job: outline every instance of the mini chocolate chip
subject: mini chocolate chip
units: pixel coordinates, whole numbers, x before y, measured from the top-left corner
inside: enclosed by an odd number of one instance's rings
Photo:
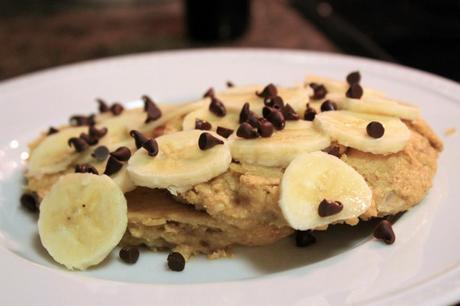
[[[256,90],[256,95],[262,98],[265,98],[277,96],[277,89],[275,85],[271,83],[270,82],[261,92],[257,92]]]
[[[325,86],[321,84],[311,83],[309,85],[313,90],[313,94],[310,98],[314,100],[318,100],[322,99],[326,96],[328,92]]]
[[[359,99],[361,98],[363,94],[363,90],[361,86],[359,84],[355,83],[353,84],[351,84],[351,85],[348,90],[347,89],[346,95],[348,98]]]
[[[92,137],[85,133],[81,133],[79,137],[81,139],[87,143],[87,144],[92,146],[97,144],[99,140],[97,137]]]
[[[106,102],[103,100],[99,98],[97,98],[96,101],[98,104],[98,109],[100,113],[104,113],[110,111],[110,109]]]
[[[89,164],[77,164],[75,167],[75,173],[89,173],[97,175],[99,175],[99,174],[96,168],[93,166]]]
[[[104,173],[105,174],[109,176],[116,173],[123,167],[123,163],[116,158],[112,156],[110,156],[107,162],[106,167]]]
[[[273,97],[268,97],[264,99],[264,104],[267,106],[280,110],[284,108],[284,103],[283,99],[279,96],[271,96]]]
[[[323,151],[329,154],[337,157],[340,158],[342,154],[340,152],[340,147],[336,144],[334,144],[325,149]]]
[[[249,117],[250,111],[250,105],[247,101],[243,106],[240,112],[239,117],[239,123],[242,123],[247,121]]]
[[[346,78],[346,80],[348,83],[350,85],[359,83],[361,79],[361,76],[359,71],[356,71],[349,73]]]
[[[372,121],[367,125],[366,130],[368,135],[373,138],[380,138],[384,135],[385,129],[383,125],[379,122],[375,121]]]
[[[208,98],[215,97],[215,92],[213,88],[211,87],[204,93],[203,98],[210,97]]]
[[[47,133],[47,135],[51,135],[59,132],[59,130],[53,127],[50,127]]]
[[[89,137],[92,138],[99,139],[103,137],[107,134],[108,130],[106,127],[101,127],[103,128],[98,129],[94,126],[90,126],[89,129]]]
[[[206,150],[211,148],[217,145],[225,143],[223,141],[215,137],[209,133],[205,132],[202,132],[199,138],[198,144],[200,149],[202,150]]]
[[[160,109],[152,99],[145,95],[144,96],[143,94],[142,99],[144,102],[144,109],[147,113],[147,117],[145,121],[145,123],[150,123],[148,122],[154,121],[158,119],[162,116],[162,113]]]
[[[233,82],[229,81],[226,82],[227,87],[231,88],[235,86]]]
[[[134,130],[131,130],[130,132],[130,136],[134,138],[136,147],[137,149],[141,148],[143,143],[144,143],[148,140],[143,134],[138,131]]]
[[[221,136],[225,138],[228,138],[234,131],[234,130],[223,127],[218,126],[216,130],[216,133]]]
[[[279,111],[275,109],[272,109],[267,115],[265,118],[272,123],[274,127],[278,130],[280,130],[284,129],[285,125],[285,119],[283,114]]]
[[[20,200],[21,205],[29,211],[34,213],[39,211],[39,204],[38,195],[34,192],[29,192],[21,195]]]
[[[309,121],[314,121],[316,114],[316,110],[313,108],[307,103],[307,108],[304,114],[304,120]]]
[[[327,100],[322,103],[320,108],[322,112],[328,111],[332,111],[337,110],[337,105],[333,102],[329,100]]]
[[[99,146],[93,151],[94,152],[90,155],[94,158],[99,162],[105,161],[109,155],[109,149],[105,146]]]
[[[283,115],[286,121],[287,120],[293,121],[295,120],[299,120],[299,116],[292,107],[288,104],[286,104],[282,110]]]
[[[110,106],[110,111],[111,111],[113,115],[117,116],[121,114],[124,110],[124,107],[119,103],[115,103]]]
[[[241,123],[237,130],[236,136],[247,139],[253,139],[259,137],[259,135],[257,131],[248,123],[246,122],[242,122],[244,123]]]
[[[88,147],[89,146],[87,142],[81,138],[73,137],[68,140],[68,145],[74,147],[76,152],[81,152],[85,151]]]
[[[226,114],[226,109],[224,104],[219,100],[213,96],[211,98],[211,102],[209,106],[209,110],[217,116],[220,117],[224,117]]]
[[[258,118],[257,123],[258,123],[257,128],[257,130],[261,137],[270,137],[273,133],[274,127],[273,129],[273,124],[266,119],[264,118]]]
[[[295,239],[297,248],[298,247],[306,247],[311,245],[315,243],[316,242],[316,238],[312,235],[310,230],[304,231],[297,230],[295,233]]]
[[[137,247],[122,247],[119,252],[119,256],[125,263],[132,264],[136,263],[139,257],[139,251]]]
[[[95,124],[95,115],[93,114],[89,115],[91,116],[77,115],[71,116],[69,121],[71,126],[83,126],[88,125],[90,126]]]
[[[178,272],[183,271],[185,266],[185,258],[178,252],[173,252],[169,254],[167,258],[167,263],[170,270]]]
[[[325,199],[323,199],[320,204],[318,208],[318,213],[320,217],[325,217],[333,215],[338,213],[343,210],[343,205],[341,202],[337,201],[329,201]]]
[[[212,126],[210,122],[196,118],[195,121],[195,129],[202,130],[211,130]]]
[[[116,150],[110,153],[110,155],[116,158],[121,161],[127,161],[129,160],[131,156],[131,152],[130,149],[124,146],[117,148]]]
[[[391,223],[387,220],[383,220],[379,222],[374,231],[374,237],[380,240],[381,240],[387,244],[393,244],[395,240],[395,236]]]
[[[149,139],[141,145],[147,151],[149,156],[155,156],[158,154],[159,150],[157,141],[151,138],[152,139]]]

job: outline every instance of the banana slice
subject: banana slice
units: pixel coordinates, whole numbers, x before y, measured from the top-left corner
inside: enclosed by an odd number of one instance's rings
[[[271,167],[285,167],[297,156],[302,153],[322,150],[330,145],[330,138],[325,134],[314,128],[312,122],[300,120],[296,121],[290,121],[286,122],[285,129],[274,133],[271,137],[266,138],[246,139],[240,138],[235,135],[231,136],[232,141],[230,145],[232,157],[240,162],[245,163]]]
[[[329,93],[338,93],[345,94],[349,87],[349,84],[345,81],[339,81],[324,77],[311,75],[306,77],[305,82],[306,84],[315,83],[324,85]],[[372,96],[384,97],[384,93],[380,91],[372,89],[365,87],[363,91],[363,97]]]
[[[173,188],[188,187],[200,183],[205,182],[219,175],[227,170],[230,164],[232,159],[228,145],[225,139],[212,132],[206,132],[223,141],[224,143],[205,150],[201,150],[198,145],[198,140],[203,131],[197,130],[188,130],[164,135],[156,138],[158,144],[159,152],[155,157],[149,156],[146,150],[141,148],[131,157],[128,163],[128,171],[131,178],[136,185],[152,188]]]
[[[283,215],[292,228],[299,230],[305,230],[323,227],[329,224],[358,217],[368,209],[371,203],[372,193],[364,178],[350,166],[338,158],[323,152],[313,152],[299,155],[291,162],[285,171],[280,184],[280,205]],[[342,205],[343,209],[337,213],[322,218],[319,214],[319,205],[324,199],[331,201],[339,201]]]
[[[343,94],[339,94],[328,94],[327,98],[335,102],[339,108],[356,112],[392,116],[398,117],[403,119],[414,120],[420,116],[420,109],[414,106],[379,96],[364,96],[360,99],[352,99],[347,97]]]
[[[314,122],[316,126],[330,136],[332,140],[337,140],[340,144],[357,149],[364,152],[368,152],[376,154],[385,154],[394,153],[402,150],[406,145],[411,135],[410,131],[404,123],[399,118],[345,111],[327,111],[316,115]],[[381,138],[373,138],[368,135],[366,131],[367,126],[371,121],[376,121],[381,123],[385,129],[384,134]]]
[[[222,117],[217,116],[211,112],[207,106],[204,106],[190,113],[185,116],[182,124],[183,130],[190,130],[195,129],[195,124],[197,119],[204,120],[210,123],[212,127],[211,129],[214,131],[216,130],[218,126],[234,130],[238,127],[239,123],[239,112],[233,110],[228,110],[226,116]]]
[[[127,225],[127,202],[120,188],[108,177],[104,175],[100,176],[91,174],[73,173],[60,178],[41,202],[38,224],[39,233],[42,244],[54,260],[70,269],[77,269],[82,270],[99,263],[107,256],[120,241],[125,232]]]
[[[61,130],[57,133],[47,136],[31,151],[28,163],[27,176],[41,176],[47,174],[51,174],[63,171],[71,164],[80,157],[80,154],[75,152],[75,150],[68,145],[68,140],[73,137],[78,137],[83,132],[87,132],[88,128],[86,127],[68,127]]]

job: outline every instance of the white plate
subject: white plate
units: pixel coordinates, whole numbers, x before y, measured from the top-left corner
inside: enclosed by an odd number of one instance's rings
[[[457,136],[443,137],[443,130],[452,127],[460,129],[460,86],[454,82],[408,68],[352,57],[306,52],[267,50],[221,50],[155,53],[121,57],[58,68],[0,83],[0,246],[0,305],[9,305],[277,305],[444,305],[460,300],[460,244],[457,236],[460,231],[459,172],[460,145]],[[85,272],[69,272],[54,264],[40,246],[34,217],[19,207],[22,161],[26,151],[26,143],[50,125],[66,122],[70,114],[96,111],[94,97],[103,97],[110,101],[131,101],[146,93],[158,101],[176,101],[197,98],[211,85],[221,89],[228,79],[237,84],[273,82],[283,84],[301,82],[306,74],[313,73],[343,79],[349,71],[361,70],[365,85],[386,91],[390,96],[413,102],[421,107],[425,117],[445,142],[445,150],[441,156],[434,186],[422,204],[404,215],[394,226],[397,237],[396,244],[388,246],[370,239],[371,224],[355,228],[340,226],[329,232],[318,235],[319,242],[310,248],[300,249],[294,247],[290,238],[268,247],[235,249],[235,258],[210,261],[200,257],[192,259],[182,273],[168,272],[165,266],[166,253],[144,252],[136,265],[128,266],[120,262],[115,251],[103,265]]]

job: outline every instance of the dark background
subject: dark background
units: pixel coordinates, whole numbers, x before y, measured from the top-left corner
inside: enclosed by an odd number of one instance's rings
[[[291,48],[359,55],[403,64],[438,74],[459,81],[458,57],[460,53],[460,1],[394,0],[331,0],[327,1],[307,0],[118,0],[82,0],[0,0],[0,80],[45,68],[90,59],[122,54],[160,50],[207,47],[262,47]]]

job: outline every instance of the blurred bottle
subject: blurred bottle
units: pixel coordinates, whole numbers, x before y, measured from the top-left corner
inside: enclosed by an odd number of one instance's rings
[[[188,34],[191,39],[199,41],[212,42],[234,39],[242,35],[248,28],[250,16],[250,0],[184,0],[185,15]]]

